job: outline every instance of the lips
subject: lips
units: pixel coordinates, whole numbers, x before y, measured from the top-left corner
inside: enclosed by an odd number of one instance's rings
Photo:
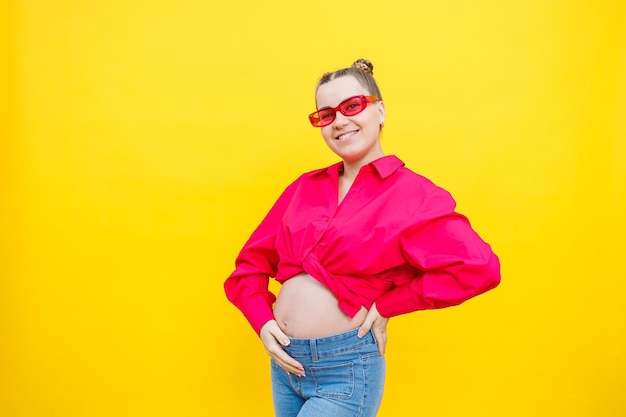
[[[358,130],[354,130],[356,131],[351,131],[340,135],[335,138],[335,140],[343,140],[348,138],[357,133],[358,133]]]

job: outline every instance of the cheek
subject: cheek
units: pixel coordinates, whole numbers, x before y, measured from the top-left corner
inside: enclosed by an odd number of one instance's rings
[[[379,130],[380,122],[379,123],[380,116],[377,114],[373,113],[369,115],[367,116],[369,117],[365,117],[360,121],[360,125],[365,129],[377,131]]]
[[[321,134],[323,138],[326,142],[331,142],[332,140],[333,130],[331,126],[329,126],[331,125],[321,128]]]

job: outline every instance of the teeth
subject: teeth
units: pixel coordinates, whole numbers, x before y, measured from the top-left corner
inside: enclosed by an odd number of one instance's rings
[[[339,136],[338,138],[337,136],[337,140],[341,140],[346,138],[356,133],[356,131],[352,131]]]

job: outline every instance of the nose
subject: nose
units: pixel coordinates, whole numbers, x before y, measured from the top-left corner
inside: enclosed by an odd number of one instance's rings
[[[333,127],[338,128],[340,128],[346,125],[349,121],[350,120],[339,111],[338,110],[335,114],[335,119],[333,122]]]

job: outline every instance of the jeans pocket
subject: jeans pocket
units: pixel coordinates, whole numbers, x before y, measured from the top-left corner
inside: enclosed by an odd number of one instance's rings
[[[368,361],[366,360],[381,358],[380,354],[377,349],[376,351],[372,352],[369,352],[361,354],[361,357],[363,361]]]
[[[343,363],[343,364],[315,367],[310,367],[310,373],[315,382],[316,390],[316,395],[327,398],[344,399],[348,399],[352,396],[354,389],[354,362]]]

